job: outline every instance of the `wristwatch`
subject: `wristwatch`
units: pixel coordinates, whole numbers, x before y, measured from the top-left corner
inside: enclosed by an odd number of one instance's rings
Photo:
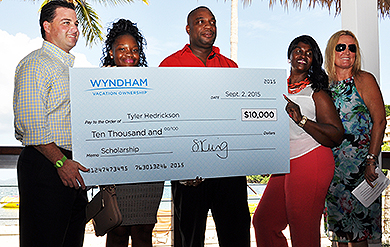
[[[56,162],[54,166],[57,168],[61,168],[66,160],[67,160],[67,158],[64,154],[63,158],[57,161]]]
[[[300,122],[298,124],[299,127],[303,128],[303,127],[306,123],[308,119],[307,118],[306,116],[302,116],[302,118]]]

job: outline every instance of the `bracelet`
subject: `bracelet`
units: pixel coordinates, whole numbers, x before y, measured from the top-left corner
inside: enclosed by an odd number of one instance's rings
[[[366,157],[365,164],[366,166],[373,165],[377,166],[378,162],[377,163],[378,157],[374,154],[368,153],[368,155]],[[367,163],[368,160],[374,160],[374,162],[370,164]]]
[[[376,154],[368,153],[368,156],[367,154],[366,159],[372,159],[376,161],[377,161],[378,157],[379,156],[374,155]]]
[[[303,128],[307,121],[308,120],[306,116],[302,116],[302,118],[300,122],[298,124],[299,127]]]
[[[370,164],[366,163],[365,162],[365,166],[369,166],[374,165],[372,166],[378,167],[377,163],[375,162]]]

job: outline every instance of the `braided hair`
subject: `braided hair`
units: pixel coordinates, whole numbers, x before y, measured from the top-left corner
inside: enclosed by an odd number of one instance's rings
[[[140,56],[138,67],[147,67],[147,63],[145,54],[143,49],[146,45],[146,41],[145,39],[137,27],[136,23],[133,23],[129,20],[123,19],[119,19],[118,21],[112,24],[112,28],[108,28],[107,38],[105,42],[105,46],[103,48],[103,55],[101,59],[102,66],[114,66],[116,65],[113,58],[110,57],[109,51],[112,50],[114,43],[119,36],[126,35],[130,35],[134,37],[138,45],[139,51],[139,58]]]
[[[288,59],[292,52],[297,46],[299,42],[310,45],[313,53],[313,57],[312,64],[308,72],[308,77],[311,83],[313,90],[316,91],[323,90],[329,94],[328,83],[328,77],[325,71],[322,67],[323,61],[323,57],[320,49],[317,43],[311,36],[307,35],[303,35],[295,38],[290,44],[287,53]]]

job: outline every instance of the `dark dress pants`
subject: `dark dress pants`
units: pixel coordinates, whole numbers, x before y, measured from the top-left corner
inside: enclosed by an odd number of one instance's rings
[[[19,218],[20,230],[20,247],[81,247],[83,244],[86,220],[85,215],[85,209],[87,202],[87,196],[86,191],[80,189],[76,189],[64,186],[53,164],[35,148],[28,146],[23,149],[19,157],[17,168],[18,174],[18,183],[20,198]],[[67,156],[71,155],[70,151]]]
[[[182,247],[203,247],[204,243],[206,226],[207,214],[210,208],[215,224],[220,247],[250,247],[250,215],[247,200],[247,186],[245,177],[226,177],[224,178],[215,178],[207,179],[195,187],[182,185],[177,181],[172,181],[172,191],[174,203],[174,212],[179,221],[179,228],[182,240]]]

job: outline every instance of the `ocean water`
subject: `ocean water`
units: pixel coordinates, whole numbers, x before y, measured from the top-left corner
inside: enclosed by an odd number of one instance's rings
[[[248,184],[247,190],[248,194],[248,203],[251,213],[255,208],[261,197],[265,189],[266,185],[260,184]],[[0,226],[8,225],[18,225],[19,210],[14,208],[4,208],[3,205],[0,205]],[[160,204],[160,209],[171,209],[171,191],[170,182],[165,182],[164,190],[162,200]],[[0,199],[5,196],[9,196],[18,195],[18,189],[15,182],[11,184],[13,185],[7,184],[8,185],[0,184]],[[98,189],[88,190],[89,199],[98,192]]]
[[[8,225],[18,225],[19,210],[16,208],[4,208],[3,205],[0,205],[0,226]],[[0,185],[0,199],[4,197],[5,196],[9,196],[18,195],[18,190],[16,185],[10,187],[9,188],[7,184],[7,187],[2,187],[5,185]]]

